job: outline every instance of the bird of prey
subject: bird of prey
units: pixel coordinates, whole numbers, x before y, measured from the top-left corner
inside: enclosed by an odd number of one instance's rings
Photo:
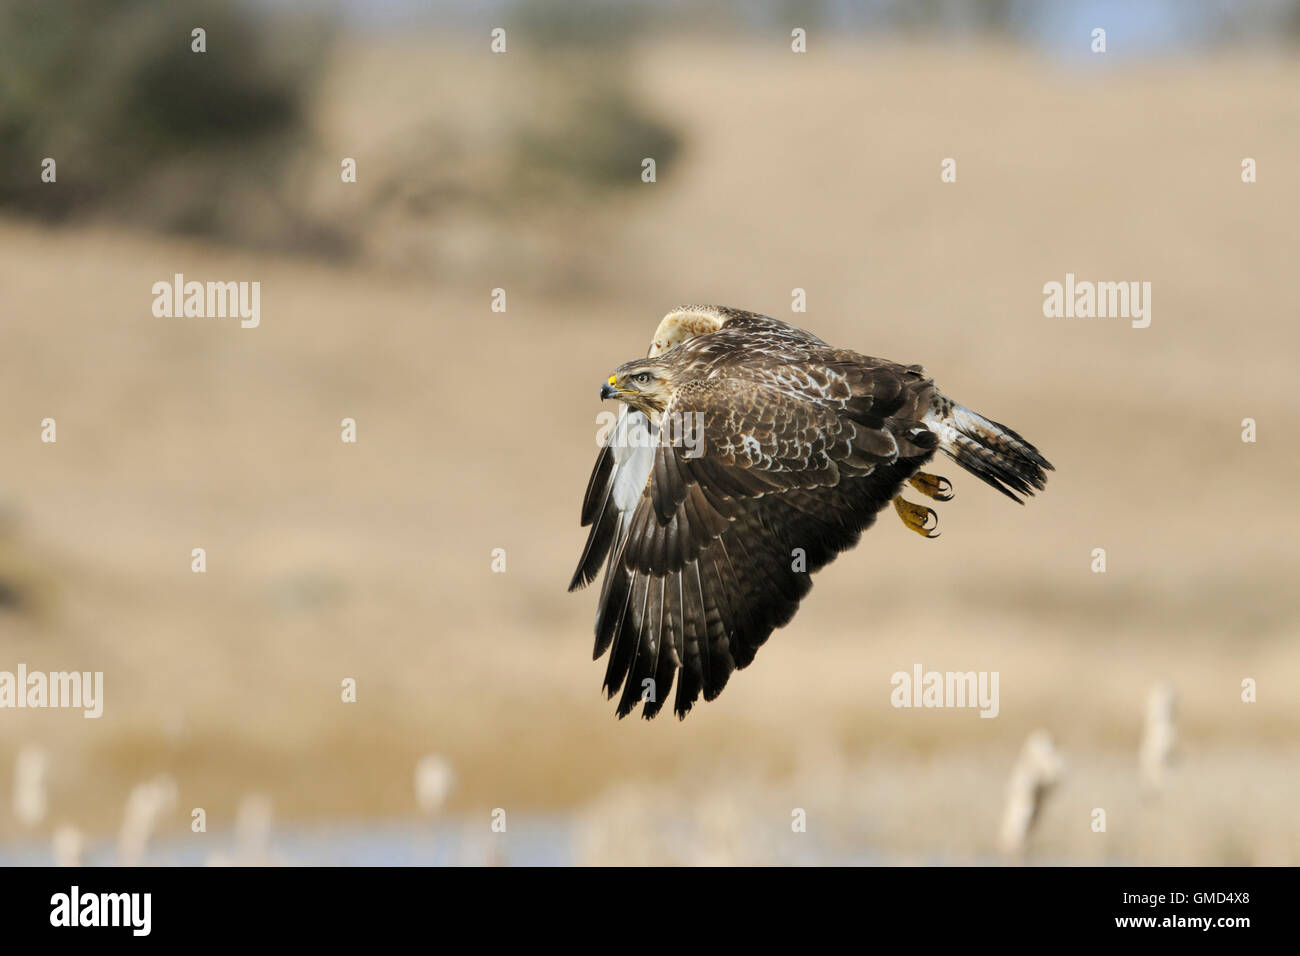
[[[811,587],[810,576],[856,542],[891,501],[906,527],[931,538],[938,520],[933,509],[903,499],[904,484],[939,502],[952,498],[950,481],[920,470],[938,451],[1015,501],[1044,488],[1049,462],[1018,433],[943,396],[921,365],[903,365],[829,345],[803,329],[769,317],[725,307],[690,305],[670,311],[657,328],[647,357],[620,365],[601,386],[600,395],[623,403],[597,458],[582,505],[581,522],[591,529],[569,589],[583,588],[606,566],[595,625],[594,660],[609,651],[604,687],[610,698],[621,691],[616,713],[625,717],[640,703],[646,720],[660,712],[676,680],[674,712],[683,719],[699,697],[717,698],[733,670],[748,666],[773,629],[786,625]]]

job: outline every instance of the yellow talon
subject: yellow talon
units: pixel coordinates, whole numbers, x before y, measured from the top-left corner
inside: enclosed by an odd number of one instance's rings
[[[953,498],[951,481],[943,477],[921,472],[917,472],[908,480],[911,485],[926,496],[938,501],[948,501]]]
[[[937,525],[938,521],[937,514],[934,510],[928,507],[908,502],[901,495],[894,498],[894,506],[905,526],[926,538],[938,537]]]

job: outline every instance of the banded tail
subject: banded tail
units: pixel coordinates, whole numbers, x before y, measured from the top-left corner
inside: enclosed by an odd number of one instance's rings
[[[935,403],[924,418],[926,424],[938,436],[940,449],[965,469],[1012,499],[1023,504],[1022,495],[1029,496],[1045,488],[1047,472],[1055,467],[1043,457],[1037,448],[1007,426],[990,420],[943,396],[936,396]]]

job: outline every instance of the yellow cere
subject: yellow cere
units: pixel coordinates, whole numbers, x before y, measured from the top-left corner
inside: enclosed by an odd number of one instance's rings
[[[608,379],[608,384],[613,387],[616,383],[616,375],[611,374]]]

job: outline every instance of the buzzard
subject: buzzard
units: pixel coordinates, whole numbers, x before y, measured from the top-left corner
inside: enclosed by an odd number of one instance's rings
[[[581,523],[591,528],[569,590],[585,587],[606,566],[596,621],[594,659],[609,651],[604,687],[610,698],[621,691],[616,713],[625,717],[640,703],[646,720],[658,715],[675,683],[674,712],[682,719],[701,695],[710,701],[720,694],[733,670],[748,666],[773,629],[788,624],[811,585],[810,576],[856,542],[890,501],[907,527],[929,538],[936,534],[935,510],[903,499],[904,484],[939,502],[952,498],[949,480],[919,470],[939,451],[1014,501],[1044,488],[1049,462],[1017,433],[945,397],[920,365],[902,365],[835,347],[790,324],[750,312],[716,306],[685,306],[671,311],[658,326],[647,357],[620,365],[601,386],[600,395],[623,403],[598,457],[582,504]]]

